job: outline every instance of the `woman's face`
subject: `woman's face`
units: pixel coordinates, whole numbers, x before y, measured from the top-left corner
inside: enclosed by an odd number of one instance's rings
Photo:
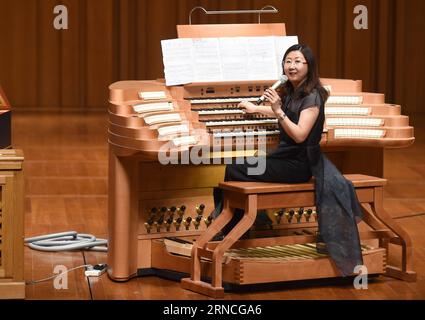
[[[306,79],[308,71],[308,65],[306,60],[303,54],[299,51],[291,51],[286,57],[283,63],[284,72],[287,77],[292,84],[294,88],[298,87],[300,83],[301,83]]]

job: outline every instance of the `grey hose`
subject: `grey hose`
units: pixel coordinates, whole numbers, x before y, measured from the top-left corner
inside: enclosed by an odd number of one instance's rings
[[[36,250],[54,252],[60,251],[77,250],[81,249],[84,250],[99,251],[106,252],[108,243],[106,239],[98,239],[94,236],[89,234],[79,234],[75,231],[69,231],[60,233],[50,234],[28,238],[25,238],[25,243],[28,243],[29,247]]]

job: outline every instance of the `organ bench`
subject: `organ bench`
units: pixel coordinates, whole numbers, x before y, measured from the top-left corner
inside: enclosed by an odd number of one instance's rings
[[[315,205],[314,182],[296,184],[285,184],[250,182],[223,182],[219,185],[224,191],[224,205],[222,213],[198,239],[193,245],[191,253],[191,277],[182,279],[181,284],[183,288],[217,298],[224,297],[223,281],[241,284],[247,284],[325,278],[338,277],[339,272],[326,254],[315,254],[314,243],[316,239],[315,235],[301,235],[243,240],[238,240],[254,223],[258,210],[282,207],[310,207]],[[369,274],[383,274],[408,281],[416,281],[416,274],[412,269],[412,246],[410,237],[383,209],[383,189],[386,179],[357,174],[345,175],[353,184],[364,214],[364,221],[371,227],[370,231],[359,232],[361,240],[379,239],[379,246],[375,248],[362,246],[363,260]],[[235,208],[245,209],[245,213],[243,217],[225,237],[221,242],[209,242],[231,219]],[[401,267],[386,265],[386,258],[390,243],[398,245],[402,247]],[[211,284],[201,280],[202,269],[211,276]],[[293,258],[283,258],[276,253],[280,250]],[[265,249],[249,254],[249,248],[261,248]],[[294,249],[299,251],[295,256]]]

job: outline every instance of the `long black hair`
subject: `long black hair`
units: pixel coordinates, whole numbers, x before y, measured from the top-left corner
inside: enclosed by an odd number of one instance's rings
[[[297,44],[290,47],[286,52],[281,63],[284,71],[284,62],[287,56],[291,52],[296,51],[300,51],[304,56],[306,60],[308,66],[308,70],[307,77],[300,86],[299,88],[295,89],[290,81],[288,81],[284,84],[283,89],[282,95],[290,95],[294,94],[296,98],[301,98],[306,96],[316,89],[320,95],[324,104],[329,96],[329,92],[324,88],[320,81],[318,73],[318,67],[313,53],[311,49],[308,45],[303,45]]]

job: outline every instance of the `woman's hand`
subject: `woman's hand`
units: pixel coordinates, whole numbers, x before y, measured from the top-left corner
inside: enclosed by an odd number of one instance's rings
[[[282,102],[280,97],[276,90],[269,88],[264,93],[265,98],[271,103],[271,106],[274,113],[275,113],[280,110],[281,110]]]
[[[258,112],[257,107],[257,106],[250,102],[246,101],[243,101],[239,103],[238,107],[243,110],[247,113],[254,113]]]

